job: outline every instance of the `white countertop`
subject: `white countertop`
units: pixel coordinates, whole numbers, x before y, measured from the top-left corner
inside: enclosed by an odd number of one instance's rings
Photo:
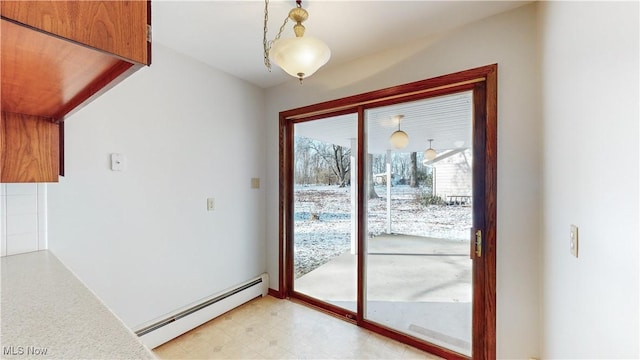
[[[1,285],[0,332],[1,358],[14,359],[154,359],[156,358],[119,319],[51,253],[45,250],[1,258]]]

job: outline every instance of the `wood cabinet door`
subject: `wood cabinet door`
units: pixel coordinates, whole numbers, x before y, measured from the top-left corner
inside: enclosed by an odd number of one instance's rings
[[[58,182],[59,164],[59,125],[54,123],[49,119],[35,116],[2,112],[0,119],[0,183],[32,182]]]
[[[1,2],[0,12],[3,17],[19,22],[44,31],[118,56],[142,64],[150,64],[150,53],[147,38],[147,27],[150,23],[150,2],[144,0],[122,1],[54,1],[50,0],[28,1],[5,1]]]

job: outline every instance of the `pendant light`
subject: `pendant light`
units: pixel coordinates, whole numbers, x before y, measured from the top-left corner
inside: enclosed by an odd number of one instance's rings
[[[428,139],[429,143],[429,148],[424,151],[423,156],[424,158],[423,162],[425,163],[434,159],[437,157],[437,152],[433,149],[431,144],[434,139]]]
[[[409,141],[409,137],[405,132],[400,129],[400,123],[404,115],[399,115],[395,116],[397,121],[398,125],[398,130],[392,133],[389,139],[392,146],[396,149],[403,149],[408,145]]]
[[[279,32],[273,41],[267,41],[268,3],[269,0],[265,0],[264,37],[263,36],[264,54],[264,61],[267,68],[271,71],[271,62],[275,63],[290,75],[298,78],[302,84],[303,79],[313,74],[321,67],[327,63],[331,56],[331,52],[328,46],[322,41],[316,38],[304,35],[306,29],[301,23],[308,19],[308,12],[302,8],[301,0],[296,0],[296,7],[291,10],[281,27]],[[284,28],[289,19],[296,22],[293,28],[296,37],[280,39]]]

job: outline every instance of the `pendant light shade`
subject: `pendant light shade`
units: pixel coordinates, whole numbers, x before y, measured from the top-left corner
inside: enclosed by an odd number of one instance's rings
[[[425,150],[424,154],[424,158],[429,159],[427,160],[432,160],[436,158],[437,154],[435,150],[431,148],[430,148],[426,150]]]
[[[275,63],[290,75],[298,78],[302,84],[303,79],[315,73],[317,70],[328,62],[331,56],[331,52],[328,46],[322,41],[314,37],[304,36],[306,29],[302,23],[307,20],[309,15],[307,11],[301,7],[302,0],[296,0],[296,7],[291,9],[281,28],[276,37],[273,41],[267,41],[268,4],[269,0],[265,0],[264,35],[263,34],[264,56],[265,65],[271,72],[271,62]],[[288,20],[292,20],[296,23],[293,27],[295,38],[281,38],[282,33]]]
[[[396,149],[401,149],[405,148],[408,144],[409,142],[409,138],[407,134],[403,131],[401,130],[396,130],[390,137],[390,142],[392,146]]]
[[[397,115],[392,118],[397,122],[398,126],[398,130],[392,133],[389,139],[391,146],[396,149],[401,149],[406,148],[409,142],[409,138],[406,132],[402,131],[400,128],[400,123],[404,116],[405,115]]]
[[[280,67],[287,73],[292,76],[303,79],[313,74],[321,67],[327,63],[331,56],[331,52],[328,46],[322,41],[316,38],[308,36],[280,39],[274,42],[269,53],[271,60]]]
[[[429,148],[425,150],[423,154],[424,162],[427,162],[432,160],[436,158],[437,156],[437,152],[432,148],[431,144],[433,140],[434,139],[429,139]]]

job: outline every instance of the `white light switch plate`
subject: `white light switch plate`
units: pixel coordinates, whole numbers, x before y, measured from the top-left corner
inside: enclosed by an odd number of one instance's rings
[[[213,198],[207,198],[207,211],[213,211],[215,208],[215,199]]]
[[[578,238],[579,240],[578,233],[578,227],[575,225],[570,225],[570,244],[569,242],[570,248],[570,252],[574,257],[578,258]]]
[[[111,156],[111,170],[114,171],[123,171],[125,168],[125,156],[122,154],[116,153],[112,153]]]

